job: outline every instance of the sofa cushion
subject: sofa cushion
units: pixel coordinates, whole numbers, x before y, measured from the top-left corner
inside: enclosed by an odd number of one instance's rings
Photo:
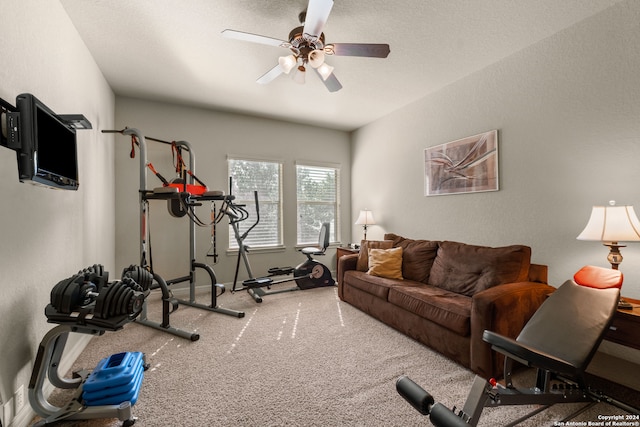
[[[408,239],[392,233],[388,233],[384,235],[384,240],[392,240],[394,247],[403,247],[402,275],[405,279],[428,283],[429,275],[434,261],[436,257],[439,241],[419,240]]]
[[[396,286],[389,289],[388,301],[393,304],[433,322],[462,336],[468,336],[470,332],[470,323],[472,298],[440,288],[426,285],[418,286]]]
[[[369,249],[369,269],[366,274],[393,279],[402,280],[402,250],[401,246],[396,248],[384,249],[377,249],[373,248]]]
[[[467,296],[472,296],[476,293],[499,284],[527,281],[530,263],[531,250],[528,246],[518,245],[494,248],[445,241],[440,243],[437,255],[433,265],[429,279],[431,285]]]
[[[354,270],[349,270],[344,273],[343,279],[344,285],[353,287],[373,295],[386,301],[388,299],[389,289],[398,286],[406,287],[415,286],[424,286],[424,284],[407,280],[400,281],[396,279],[389,279],[381,277],[369,275],[368,273]]]
[[[362,240],[360,247],[359,255],[356,267],[358,271],[366,272],[369,268],[368,261],[368,249],[373,248],[384,249],[388,249],[393,246],[393,242],[389,240],[378,241],[372,240]]]

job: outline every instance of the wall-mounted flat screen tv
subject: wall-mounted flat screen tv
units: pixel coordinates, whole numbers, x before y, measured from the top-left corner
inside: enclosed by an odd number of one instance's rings
[[[18,128],[16,135],[19,140],[12,143],[20,147],[16,149],[17,155],[19,177],[20,181],[61,189],[75,190],[79,187],[76,131],[74,127],[67,123],[34,96],[30,94],[19,94],[16,99],[16,109],[19,114],[17,118],[13,115],[14,127]]]

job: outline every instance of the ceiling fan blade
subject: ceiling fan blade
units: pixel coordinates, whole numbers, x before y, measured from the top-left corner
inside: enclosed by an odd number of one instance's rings
[[[233,30],[226,29],[222,31],[223,37],[227,38],[256,43],[280,47],[288,48],[292,45],[289,42],[265,36]]]
[[[340,56],[354,56],[365,57],[386,58],[390,52],[389,44],[375,44],[353,43],[334,43],[325,45],[325,53]]]
[[[318,71],[317,69],[314,69],[319,77],[323,82],[327,88],[330,92],[336,92],[341,89],[343,87],[339,81],[333,73],[331,73],[325,80],[322,76]]]
[[[303,32],[312,36],[319,37],[322,32],[331,11],[333,4],[333,0],[309,0],[304,25]]]
[[[282,68],[278,65],[277,65],[264,74],[259,78],[255,81],[260,84],[265,84],[269,83],[279,76],[279,75],[283,73]]]

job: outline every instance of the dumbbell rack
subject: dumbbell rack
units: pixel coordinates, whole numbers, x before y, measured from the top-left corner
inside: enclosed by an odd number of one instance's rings
[[[34,425],[41,426],[65,420],[77,420],[107,418],[117,418],[122,421],[125,427],[133,425],[135,419],[132,414],[132,403],[128,399],[117,404],[89,406],[83,402],[83,385],[91,372],[84,370],[80,371],[72,378],[61,377],[58,369],[68,337],[71,332],[100,336],[108,330],[114,331],[120,329],[125,324],[131,321],[127,316],[119,316],[111,321],[111,327],[105,326],[108,321],[102,320],[103,326],[77,324],[70,316],[68,323],[58,325],[47,333],[40,344],[28,389],[30,403],[35,412],[43,418]],[[58,407],[49,403],[44,394],[44,387],[46,378],[55,387],[63,389],[77,389],[71,400],[64,407]]]
[[[181,277],[159,282],[163,295],[163,323],[151,322],[147,317],[146,305],[137,321],[145,325],[194,341],[198,340],[200,335],[169,327],[169,315],[181,304],[240,318],[244,317],[245,312],[223,308],[218,305],[217,298],[225,292],[225,286],[219,283],[212,268],[206,264],[196,262],[196,241],[195,237],[196,225],[194,219],[189,218],[189,263],[190,267],[188,275]],[[226,200],[224,196],[207,194],[193,195],[186,192],[156,192],[147,190],[147,172],[148,166],[147,159],[146,138],[137,128],[126,128],[122,130],[103,130],[102,133],[118,133],[137,137],[139,149],[139,183],[140,205],[140,263],[141,267],[147,267],[147,245],[149,241],[148,219],[149,205],[149,200],[162,200],[166,201],[177,199],[186,204],[207,201]],[[208,276],[211,284],[210,295],[211,300],[210,304],[203,304],[196,301],[196,269],[202,269]],[[193,177],[195,173],[195,157],[193,147],[186,141],[176,141],[176,146],[183,148],[189,152],[189,167],[192,173],[187,178],[186,186],[195,184]],[[174,298],[168,286],[189,281],[189,299]],[[154,139],[159,142],[167,143],[168,142]]]
[[[122,368],[133,368],[117,370],[116,357],[110,360],[111,374],[118,374],[121,378],[113,377],[109,383],[101,381],[101,373],[105,370],[99,366],[91,374],[85,370],[74,373],[73,378],[64,378],[58,370],[70,332],[99,336],[108,331],[118,331],[139,316],[149,293],[148,286],[150,278],[141,276],[142,270],[131,267],[123,273],[122,280],[108,282],[108,274],[99,263],[80,271],[76,274],[59,282],[52,288],[50,302],[44,309],[48,322],[58,324],[45,335],[40,344],[28,388],[29,401],[35,412],[43,418],[34,425],[40,426],[68,419],[73,420],[103,418],[117,418],[124,421],[124,426],[131,426],[135,421],[131,413],[131,407],[136,402],[142,381],[145,357],[139,351],[134,364],[130,357],[120,359]],[[50,403],[45,396],[44,387],[47,379],[52,386],[62,389],[77,389],[72,398],[64,407],[58,407]],[[127,378],[134,369],[136,378]]]

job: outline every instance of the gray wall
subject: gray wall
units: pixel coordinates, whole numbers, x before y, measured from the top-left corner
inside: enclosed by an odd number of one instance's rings
[[[128,138],[100,133],[103,129],[134,127],[153,137],[190,141],[196,149],[198,175],[212,188],[226,189],[226,154],[282,159],[285,163],[285,198],[294,201],[293,170],[294,160],[338,162],[342,167],[342,242],[361,239],[362,229],[351,225],[361,208],[372,208],[379,224],[370,229],[369,238],[380,238],[387,231],[418,238],[447,239],[487,245],[522,243],[532,246],[534,262],[549,264],[551,283],[557,286],[583,264],[605,265],[606,249],[596,242],[579,242],[574,239],[587,222],[591,206],[613,200],[638,207],[640,123],[640,87],[636,73],[640,68],[640,2],[626,1],[365,127],[353,134],[239,115],[201,110],[115,97],[59,3],[55,2],[25,1],[4,3],[0,23],[3,33],[0,97],[13,103],[17,94],[30,91],[59,113],[83,113],[93,124],[94,130],[79,132],[81,187],[77,192],[54,191],[19,183],[14,152],[0,148],[0,188],[2,192],[0,235],[0,308],[4,319],[0,328],[0,397],[5,403],[21,384],[26,387],[40,339],[51,328],[43,314],[52,285],[88,265],[102,262],[116,277],[124,266],[138,262],[138,160],[128,159]],[[491,129],[499,129],[501,190],[497,192],[435,197],[423,197],[423,149]],[[182,274],[189,265],[186,256],[186,220],[171,218],[159,201],[152,206],[154,256],[163,275]],[[640,243],[631,243],[623,250],[624,294],[640,298]],[[271,266],[295,263],[300,258],[294,249],[295,229],[285,229],[285,252],[253,254],[253,269],[260,272]],[[217,235],[221,259],[215,268],[221,282],[232,280],[234,254],[226,254],[226,232]],[[210,243],[210,230],[198,228],[198,258],[203,262]],[[170,159],[164,151],[151,154],[153,163],[170,176]],[[295,221],[295,205],[287,204],[284,213],[287,224]],[[21,411],[15,425],[27,425],[28,411]]]
[[[353,159],[352,214],[365,207],[372,209],[379,224],[371,228],[369,236],[380,239],[386,231],[417,238],[454,240],[485,245],[527,244],[533,248],[533,261],[549,265],[551,284],[558,286],[584,264],[607,266],[607,249],[597,242],[576,241],[576,237],[586,225],[592,206],[605,204],[610,200],[633,205],[640,214],[640,192],[637,185],[640,179],[640,87],[638,76],[640,65],[640,2],[628,0],[437,92],[355,132],[353,136]],[[423,152],[426,148],[493,129],[499,129],[500,192],[425,197]],[[624,260],[620,268],[625,273],[624,295],[640,299],[640,246],[639,242],[622,249]],[[354,239],[361,237],[361,229],[353,227]]]
[[[18,2],[3,2],[0,24],[2,31],[0,79],[0,97],[14,105],[16,95],[25,92],[32,93],[57,113],[82,113],[92,122],[94,130],[78,131],[81,188],[76,192],[51,190],[19,182],[15,152],[0,147],[0,192],[3,200],[0,204],[0,311],[3,320],[0,325],[0,396],[5,403],[22,384],[26,390],[39,342],[52,325],[45,322],[44,309],[49,300],[51,288],[59,281],[94,263],[103,263],[107,269],[114,269],[115,239],[113,149],[113,138],[99,134],[98,128],[113,125],[115,97],[59,2],[27,0]],[[25,425],[30,412],[28,403],[17,415],[14,425]]]
[[[341,230],[346,239],[351,234],[350,215],[350,155],[349,134],[344,132],[247,116],[119,97],[116,101],[116,125],[118,129],[135,128],[146,136],[167,141],[186,141],[190,143],[195,154],[196,176],[207,184],[210,189],[228,192],[227,169],[227,156],[246,156],[253,159],[270,159],[283,161],[283,188],[284,250],[262,252],[254,249],[249,256],[254,276],[265,275],[269,267],[296,265],[305,259],[295,249],[296,237],[295,161],[325,162],[338,165],[341,169],[341,201],[342,207]],[[132,160],[129,156],[131,146],[129,137],[118,136],[116,144],[116,177],[117,213],[116,263],[120,268],[139,262],[139,227],[140,207],[138,199],[139,177],[139,156]],[[167,213],[166,201],[150,201],[150,220],[151,242],[154,270],[166,279],[185,276],[189,271],[188,239],[188,218],[173,218]],[[228,252],[228,221],[225,217],[217,226],[217,246],[220,257],[213,267],[220,283],[232,283],[235,269],[236,252]],[[160,174],[169,179],[175,177],[170,146],[147,140],[148,157]],[[206,256],[211,246],[211,229],[207,227],[196,227],[196,261],[210,264],[214,261]],[[203,221],[210,222],[210,204],[206,203],[196,211]],[[161,182],[150,171],[147,175],[148,189],[161,186]],[[335,265],[333,250],[324,260],[330,265]],[[202,281],[198,280],[198,285],[207,285],[210,281],[201,273]],[[246,271],[242,266],[240,279],[247,279]]]

